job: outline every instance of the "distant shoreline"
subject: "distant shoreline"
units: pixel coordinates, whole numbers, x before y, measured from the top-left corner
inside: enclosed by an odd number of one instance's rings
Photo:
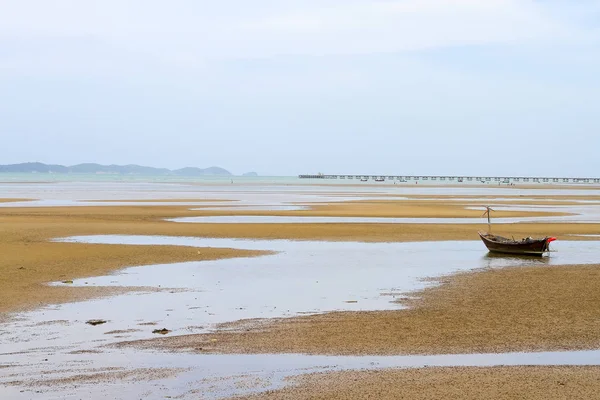
[[[254,176],[232,175],[202,175],[194,176],[172,175],[153,175],[129,173],[125,174],[109,173],[48,173],[22,172],[16,173],[0,172],[0,184],[21,184],[44,183],[77,182],[153,183],[174,184],[209,185],[281,185],[330,187],[379,188],[395,188],[399,190],[421,188],[480,188],[509,190],[530,189],[569,189],[596,190],[600,189],[600,183],[582,183],[522,182],[511,185],[495,182],[482,183],[474,181],[470,182],[445,181],[418,181],[402,182],[387,180],[380,182],[369,179],[366,183],[358,180],[322,179],[302,179],[297,176]]]
[[[63,174],[89,174],[112,175],[136,175],[161,176],[234,176],[231,172],[223,168],[215,166],[206,168],[188,167],[173,170],[165,168],[158,168],[138,165],[134,164],[122,165],[105,165],[94,163],[86,163],[69,166],[54,164],[48,164],[37,162],[27,162],[16,164],[0,165],[0,173]]]

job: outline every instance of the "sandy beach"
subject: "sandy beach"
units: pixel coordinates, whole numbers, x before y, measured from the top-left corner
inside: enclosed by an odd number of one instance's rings
[[[152,229],[144,230],[143,226],[136,226],[147,219],[156,219],[163,215],[181,215],[184,210],[158,212],[141,208],[129,209],[125,207],[120,209],[84,208],[0,209],[0,251],[4,255],[0,259],[0,270],[4,278],[0,282],[0,312],[9,312],[82,299],[111,293],[109,289],[54,287],[45,284],[54,281],[68,281],[78,278],[102,275],[129,266],[217,259],[231,257],[246,257],[265,253],[230,249],[212,249],[182,248],[178,246],[152,246],[93,245],[70,243],[51,243],[52,239],[75,235],[85,235],[140,231],[152,234]],[[127,227],[135,227],[132,231],[127,231]]]
[[[342,400],[362,398],[426,400],[456,398],[471,400],[491,398],[504,400],[525,398],[530,399],[587,399],[594,398],[600,389],[600,382],[598,378],[599,367],[509,367],[475,368],[462,367],[375,371],[359,371],[324,374],[311,374],[296,378],[291,383],[292,387],[255,396],[244,397],[244,399],[263,399],[272,400],[305,399]]]
[[[600,231],[600,222],[541,222],[545,219],[576,217],[583,207],[593,209],[600,196],[568,195],[407,195],[402,198],[362,192],[334,201],[288,201],[303,208],[297,210],[255,209],[235,198],[224,193],[214,198],[159,198],[133,200],[105,199],[87,200],[107,205],[43,206],[10,207],[20,199],[4,199],[5,206],[0,208],[0,270],[6,278],[0,281],[0,315],[7,326],[18,312],[49,306],[123,295],[128,292],[160,290],[146,286],[72,286],[67,282],[110,274],[131,266],[210,261],[265,256],[274,251],[206,246],[67,243],[53,240],[75,236],[136,235],[151,237],[276,240],[323,242],[404,243],[429,242],[433,253],[439,241],[477,241],[476,231],[488,229],[482,214],[484,204],[497,204],[493,219],[523,219],[530,221],[494,225],[494,233],[517,237],[553,235],[561,241],[593,242]],[[397,310],[338,311],[278,318],[233,320],[213,325],[212,332],[127,340],[127,330],[110,330],[116,341],[109,346],[129,352],[150,349],[171,354],[290,354],[379,356],[384,355],[493,353],[596,349],[600,348],[600,314],[595,306],[600,300],[600,273],[594,262],[583,265],[517,265],[500,268],[484,268],[430,277],[426,288],[410,292],[383,292],[379,295],[399,305]],[[373,396],[380,398],[445,398],[456,389],[467,398],[493,397],[512,398],[526,389],[536,398],[583,398],[599,384],[593,377],[597,367],[564,366],[514,367],[458,367],[369,371],[342,371],[289,377],[290,387],[256,395],[267,398],[312,398],[337,399]],[[436,219],[430,223],[371,223],[367,222],[278,223],[276,219],[290,217]],[[176,218],[199,217],[249,217],[275,218],[270,223],[180,223]],[[456,223],[447,221],[480,218],[480,223]],[[83,375],[77,382],[94,382],[93,375]],[[13,385],[31,385],[22,379],[12,379]],[[157,371],[156,376],[170,376],[178,372]],[[205,202],[222,203],[217,206],[189,205]],[[546,385],[547,381],[564,381],[566,385]],[[571,389],[576,385],[585,385],[584,391]],[[68,283],[51,287],[48,282]],[[11,371],[7,364],[1,371]]]
[[[0,203],[7,203],[18,202],[31,201],[34,199],[18,198],[0,198]]]
[[[448,354],[594,349],[600,347],[600,312],[595,305],[600,299],[600,270],[597,265],[584,266],[536,267],[516,267],[454,275],[438,280],[439,285],[418,292],[400,296],[409,309],[397,311],[329,313],[274,321],[242,321],[238,326],[228,323],[226,332],[202,335],[179,336],[122,344],[148,348],[225,353],[290,353],[343,355]]]
[[[93,245],[66,243],[49,243],[52,239],[70,236],[118,234],[248,238],[258,239],[329,240],[354,240],[367,242],[461,240],[475,239],[474,231],[487,228],[485,224],[476,226],[457,224],[405,224],[401,226],[380,224],[183,224],[166,221],[172,218],[188,216],[245,215],[284,216],[371,217],[464,218],[481,216],[480,210],[466,210],[463,205],[449,205],[442,201],[436,200],[431,202],[421,201],[374,201],[346,202],[314,206],[310,210],[292,211],[240,211],[191,209],[185,206],[38,207],[0,209],[0,249],[5,255],[0,262],[0,268],[6,279],[1,282],[0,311],[13,311],[15,307],[33,307],[51,303],[67,301],[71,297],[81,299],[85,291],[51,287],[41,284],[51,281],[70,280],[74,278],[103,274],[128,266],[248,256],[254,253],[232,249],[184,249],[166,246],[150,247]],[[513,234],[545,236],[550,231],[560,239],[570,239],[572,234],[590,234],[600,231],[600,224],[536,224],[512,224],[509,231]],[[498,211],[494,217],[518,217],[564,215],[560,213],[530,212],[508,212]],[[47,266],[43,269],[38,268],[41,261]],[[496,231],[501,234],[504,227],[500,226]]]

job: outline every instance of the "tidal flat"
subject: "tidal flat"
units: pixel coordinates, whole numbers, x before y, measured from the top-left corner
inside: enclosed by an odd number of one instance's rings
[[[600,259],[598,190],[475,188],[408,188],[302,187],[193,185],[47,184],[10,185],[0,209],[0,269],[6,279],[0,280],[0,393],[5,398],[80,396],[123,398],[144,394],[148,398],[223,398],[242,395],[288,398],[338,398],[382,396],[377,387],[384,383],[391,394],[411,396],[422,386],[434,388],[421,398],[444,398],[467,379],[477,395],[494,396],[503,382],[515,381],[514,390],[536,386],[545,397],[576,396],[569,385],[585,383],[587,391],[595,388],[600,315],[596,311]],[[494,233],[518,236],[557,236],[556,252],[538,260],[489,256],[475,231],[488,229],[481,215],[483,205],[496,206]],[[84,322],[98,317],[107,323],[92,327]],[[548,380],[560,380],[566,385],[543,385]],[[181,218],[195,218],[199,223],[179,222]],[[166,336],[152,333],[166,327]]]

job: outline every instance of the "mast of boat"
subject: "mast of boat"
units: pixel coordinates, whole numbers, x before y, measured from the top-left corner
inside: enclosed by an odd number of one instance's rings
[[[494,211],[490,206],[485,206],[486,210],[483,214],[482,217],[487,215],[488,225],[488,232],[491,233],[491,216],[490,218],[491,213],[489,212]]]

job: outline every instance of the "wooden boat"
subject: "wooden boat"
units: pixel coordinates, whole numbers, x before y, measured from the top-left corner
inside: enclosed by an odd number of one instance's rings
[[[510,239],[489,233],[479,231],[478,233],[484,243],[490,252],[513,254],[530,255],[541,256],[545,253],[550,251],[549,244],[557,239],[554,237],[548,237],[536,239],[530,237],[519,240]]]

